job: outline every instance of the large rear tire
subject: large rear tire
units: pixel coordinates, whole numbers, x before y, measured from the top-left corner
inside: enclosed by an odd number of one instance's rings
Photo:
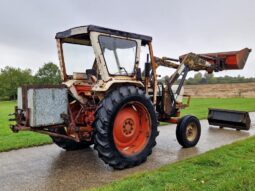
[[[89,146],[93,144],[93,141],[88,141],[76,142],[72,140],[66,139],[64,138],[51,136],[52,139],[55,144],[60,147],[68,151],[84,149],[89,147]],[[58,128],[60,129],[56,129],[55,132],[63,135],[66,135],[66,132],[64,128]]]
[[[138,88],[133,86],[124,86],[126,87],[121,87],[114,90],[107,95],[101,103],[96,111],[95,120],[93,124],[95,132],[94,133],[94,143],[95,148],[98,152],[99,157],[106,163],[116,169],[122,169],[135,166],[140,164],[146,160],[148,156],[152,153],[152,149],[156,144],[155,140],[158,134],[157,127],[157,119],[155,111],[150,99],[145,93],[145,92]]]

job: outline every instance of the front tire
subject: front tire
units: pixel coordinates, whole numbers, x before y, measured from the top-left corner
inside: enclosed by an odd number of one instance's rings
[[[140,164],[146,160],[148,156],[152,153],[152,149],[156,144],[155,140],[158,134],[157,127],[157,119],[155,111],[150,99],[141,89],[131,86],[126,86],[115,89],[106,96],[99,106],[96,112],[94,126],[94,135],[95,148],[98,152],[99,157],[106,163],[116,169],[122,169],[135,166]]]
[[[180,119],[177,125],[176,130],[176,134],[177,140],[181,146],[182,146],[185,148],[194,147],[198,142],[200,138],[201,134],[201,126],[199,121],[195,116],[187,115]]]

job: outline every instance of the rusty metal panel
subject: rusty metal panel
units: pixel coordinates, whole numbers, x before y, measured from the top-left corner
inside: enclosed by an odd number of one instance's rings
[[[27,97],[27,93],[29,89],[36,89],[40,88],[38,89],[45,88],[64,88],[67,86],[60,84],[62,85],[24,85],[18,88],[21,88],[21,90],[18,90],[18,100],[21,100],[18,102],[23,105],[21,106],[21,104],[19,110],[20,109],[26,110],[27,108],[27,101],[28,103]]]
[[[209,108],[208,115],[208,121],[210,125],[213,125],[223,127],[221,128],[226,127],[235,128],[239,130],[249,130],[251,125],[251,121],[248,112],[232,110],[220,109],[215,109]]]
[[[37,127],[53,125],[63,124],[64,122],[60,115],[63,113],[63,114],[67,114],[68,112],[68,102],[67,89],[65,88],[30,88],[27,93],[27,106],[29,110],[30,115],[29,118],[29,122],[31,127]]]

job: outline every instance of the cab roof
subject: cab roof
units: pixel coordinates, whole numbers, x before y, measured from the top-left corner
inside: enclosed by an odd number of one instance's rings
[[[144,35],[133,33],[123,31],[107,28],[102,27],[93,25],[85,25],[87,26],[82,26],[76,27],[66,30],[62,32],[58,32],[55,37],[57,39],[62,39],[71,37],[76,38],[82,39],[84,36],[84,35],[86,36],[92,31],[113,35],[131,38],[138,39],[142,40],[142,44],[144,45],[147,44],[152,41],[152,37]]]

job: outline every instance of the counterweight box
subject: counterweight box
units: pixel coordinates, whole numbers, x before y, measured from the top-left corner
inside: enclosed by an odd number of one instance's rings
[[[68,102],[67,87],[60,85],[55,85],[53,86],[24,86],[18,89],[18,108],[24,110],[24,112],[28,112],[29,122],[29,126],[34,127],[40,127],[52,125],[57,125],[65,123],[61,117],[61,114],[68,114]]]

